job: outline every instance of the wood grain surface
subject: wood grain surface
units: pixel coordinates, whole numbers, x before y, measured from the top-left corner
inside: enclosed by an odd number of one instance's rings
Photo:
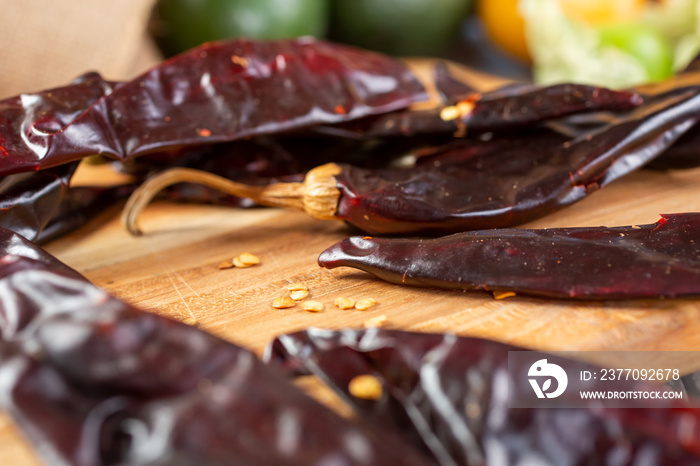
[[[221,207],[158,202],[145,210],[141,224],[146,235],[132,238],[119,223],[120,206],[113,206],[80,230],[47,246],[48,251],[115,295],[146,310],[187,322],[259,353],[276,335],[313,326],[329,328],[361,327],[368,318],[386,315],[387,327],[428,332],[454,332],[461,335],[478,336],[540,350],[700,350],[700,299],[683,299],[583,302],[515,297],[497,301],[487,292],[465,292],[401,287],[381,282],[368,274],[350,269],[325,270],[315,264],[319,252],[354,232],[339,222],[313,220],[300,213],[264,208],[244,210]],[[555,214],[526,225],[532,227],[613,226],[656,222],[660,213],[700,211],[700,169],[662,172],[640,171],[614,183],[586,199]],[[39,464],[32,450],[5,417],[0,417],[0,465],[28,465]],[[274,299],[286,293],[285,285],[299,281],[309,286],[311,299],[325,303],[323,312],[311,313],[295,308],[278,310],[270,306]],[[219,270],[217,264],[246,251],[261,257],[262,264],[249,268]],[[368,311],[340,310],[332,305],[336,297],[375,298],[379,303]],[[684,371],[700,370],[699,362],[688,360]],[[102,168],[88,169],[84,179],[94,179]]]

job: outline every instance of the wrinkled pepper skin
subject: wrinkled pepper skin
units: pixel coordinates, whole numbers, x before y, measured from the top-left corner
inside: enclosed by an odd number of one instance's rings
[[[621,299],[671,297],[700,295],[700,213],[664,215],[658,223],[636,226],[539,229],[499,229],[460,233],[434,239],[415,239],[352,237],[330,247],[319,256],[319,265],[328,268],[344,266],[363,270],[396,284],[467,290],[511,291],[529,295],[554,298],[589,299]]]
[[[106,81],[96,73],[87,73],[66,86],[29,94],[23,94],[0,101],[0,157],[1,163],[0,175],[4,175],[35,170],[50,165],[57,165],[81,158],[80,156],[54,163],[46,159],[52,139],[70,124],[88,108],[104,97],[111,94],[118,83]],[[89,131],[83,135],[84,142],[78,145],[76,149],[86,143],[99,143]]]
[[[654,94],[646,94],[643,104],[626,113],[613,117],[609,123],[572,139],[558,132],[545,130],[507,135],[491,135],[484,140],[470,138],[456,141],[430,151],[412,167],[404,169],[370,170],[344,164],[337,178],[337,185],[341,193],[336,216],[370,234],[400,234],[411,233],[444,234],[461,231],[514,226],[552,213],[585,197],[596,190],[644,165],[658,156],[694,125],[700,114],[700,85],[694,84],[688,74],[668,83]]]
[[[133,192],[136,186],[132,184],[126,184],[106,187],[102,186],[82,186],[70,187],[63,197],[53,215],[43,228],[38,230],[33,241],[38,244],[45,244],[76,230],[83,226],[110,206],[127,197]],[[22,175],[9,175],[13,177]],[[3,226],[1,220],[0,226]]]
[[[257,359],[252,353],[185,324],[138,310],[90,284],[82,276],[21,237],[5,229],[0,229],[0,365],[3,376],[0,405],[17,420],[47,464],[83,466],[119,464],[140,465],[299,465],[427,465],[432,464],[391,434],[343,419],[317,403]]]
[[[655,170],[684,169],[695,168],[700,166],[700,128],[696,125],[685,134],[665,152],[659,157],[652,161],[644,167]]]
[[[7,228],[40,245],[77,229],[110,204],[129,195],[135,187],[128,185],[109,187],[92,186],[70,187],[70,180],[76,170],[78,161],[36,172],[19,173],[0,178],[0,227]]]
[[[0,227],[6,228],[18,233],[28,239],[34,241],[50,221],[56,217],[57,212],[64,201],[69,190],[69,183],[78,165],[78,161],[38,172],[21,173],[0,178]]]
[[[398,429],[410,441],[420,444],[443,466],[502,466],[530,464],[545,466],[580,465],[620,466],[659,465],[694,465],[700,463],[700,409],[689,404],[666,400],[655,408],[603,408],[592,401],[577,408],[510,408],[508,402],[509,390],[532,390],[526,381],[528,367],[508,368],[508,352],[522,349],[490,341],[437,334],[414,333],[379,329],[334,331],[318,329],[309,330],[278,337],[267,349],[265,359],[271,366],[284,368],[290,375],[314,374],[332,386],[355,411],[373,424],[388,430]],[[356,398],[348,391],[349,382],[356,376],[366,374],[376,376],[383,384],[383,395],[376,401]],[[571,371],[592,370],[590,365],[539,352],[545,358]],[[625,383],[626,389],[649,389],[649,385],[638,382]],[[602,389],[600,382],[592,382],[592,389]]]
[[[96,154],[123,160],[135,156],[179,147],[229,141],[262,134],[278,133],[320,124],[330,124],[400,109],[427,97],[423,87],[400,61],[378,54],[307,38],[271,42],[239,40],[206,44],[165,61],[133,80],[117,84],[97,100],[80,95],[75,102],[62,96],[69,91],[58,90],[13,98],[0,102],[0,151],[2,155],[2,175],[51,167]]]
[[[463,114],[446,120],[443,108],[420,111],[404,110],[330,126],[320,126],[318,132],[351,138],[396,137],[407,137],[429,134],[453,134],[466,135],[531,127],[544,122],[574,114],[605,111],[627,111],[642,104],[643,100],[642,96],[634,92],[609,90],[605,88],[575,84],[560,84],[540,87],[529,85],[512,85],[481,94],[476,92],[464,96],[456,102],[456,111],[462,104],[470,109]],[[447,98],[455,98],[451,94]]]

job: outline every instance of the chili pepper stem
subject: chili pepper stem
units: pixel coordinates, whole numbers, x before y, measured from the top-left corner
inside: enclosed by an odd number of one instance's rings
[[[339,174],[341,169],[338,165],[330,163],[315,168],[308,172],[303,183],[277,183],[264,186],[256,186],[239,183],[205,171],[186,168],[176,168],[165,170],[144,182],[129,198],[122,212],[121,221],[130,233],[137,236],[143,234],[138,225],[139,215],[156,195],[166,188],[175,184],[184,182],[200,184],[238,197],[248,198],[261,205],[289,208],[303,211],[316,219],[336,219],[335,215],[340,192],[336,185],[335,175]]]

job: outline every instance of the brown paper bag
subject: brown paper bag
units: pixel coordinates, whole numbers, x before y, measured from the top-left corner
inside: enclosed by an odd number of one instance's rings
[[[118,80],[131,78],[160,60],[158,52],[146,33],[147,22],[155,0],[0,0],[2,7],[0,18],[0,99],[21,93],[61,86],[87,71],[99,71],[106,79]]]

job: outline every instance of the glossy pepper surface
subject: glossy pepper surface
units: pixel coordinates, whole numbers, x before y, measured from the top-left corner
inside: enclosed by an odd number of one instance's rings
[[[700,461],[700,411],[696,406],[674,400],[661,401],[652,408],[605,408],[597,401],[579,401],[578,408],[548,407],[512,408],[509,403],[509,390],[532,393],[527,380],[530,363],[509,366],[509,352],[524,349],[485,340],[438,334],[415,333],[375,328],[361,331],[312,329],[278,337],[266,350],[267,363],[282,368],[292,375],[313,374],[330,384],[358,415],[387,430],[400,430],[404,438],[430,452],[438,463],[445,466],[518,465],[531,463],[546,466],[579,465],[629,466],[644,464],[694,465]],[[374,401],[353,396],[350,386],[354,377],[369,375],[381,381],[382,395]],[[582,370],[596,370],[594,366],[549,354],[533,352],[532,361],[543,357],[575,375]],[[620,386],[627,390],[659,390],[656,385],[631,381]],[[595,380],[588,389],[607,389],[604,383]]]
[[[85,466],[110,464],[151,465],[199,464],[294,465],[377,465],[394,464],[421,465],[432,464],[390,433],[343,419],[311,399],[260,362],[254,354],[193,327],[134,308],[90,284],[85,278],[36,246],[8,230],[0,228],[0,369],[3,374],[0,405],[18,422],[48,464]]]
[[[0,102],[0,150],[3,158],[2,175],[51,167],[96,154],[122,159],[186,145],[197,145],[228,141],[256,135],[283,132],[319,124],[335,123],[399,109],[426,97],[423,87],[400,61],[382,55],[306,38],[272,42],[241,40],[207,44],[167,60],[131,81],[115,84],[107,83],[94,74],[84,83],[41,93],[20,96]]]
[[[318,262],[322,267],[331,268],[346,266],[360,269],[397,284],[469,290],[500,290],[547,297],[585,299],[612,299],[700,295],[700,213],[664,215],[656,224],[624,226],[539,229],[497,229],[460,233],[434,239],[415,239],[352,237],[330,247],[319,256]]]

